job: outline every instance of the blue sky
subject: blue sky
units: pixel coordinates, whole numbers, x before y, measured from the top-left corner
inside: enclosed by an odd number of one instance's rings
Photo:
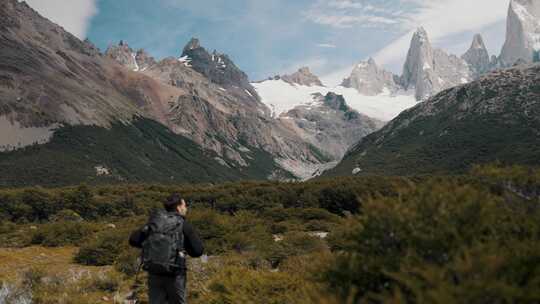
[[[506,11],[510,0],[261,0],[69,0],[26,0],[37,10],[82,38],[87,37],[103,50],[109,45],[124,39],[134,48],[143,48],[157,58],[180,55],[181,50],[190,37],[198,37],[206,48],[228,54],[254,81],[273,75],[290,72],[306,64],[329,82],[336,81],[347,74],[354,63],[372,56],[380,63],[394,72],[399,73],[405,57],[412,32],[419,26],[425,26],[435,45],[461,55],[471,43],[473,34],[482,33],[491,52],[498,55],[504,39]]]

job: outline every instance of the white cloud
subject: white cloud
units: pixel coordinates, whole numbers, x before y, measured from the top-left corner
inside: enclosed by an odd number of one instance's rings
[[[429,1],[413,0],[400,0],[403,2],[413,2],[421,6],[416,12],[407,16],[407,20],[406,28],[409,30],[402,36],[378,52],[374,57],[381,64],[392,64],[398,62],[403,61],[406,55],[412,35],[418,26],[423,26],[429,34],[431,40],[437,43],[449,36],[465,32],[478,31],[488,26],[498,23],[505,19],[509,1],[505,0],[433,0]]]
[[[25,0],[31,7],[45,17],[58,24],[74,35],[81,39],[86,38],[87,31],[92,17],[98,12],[96,4],[96,0]]]
[[[321,43],[317,44],[318,47],[323,48],[336,48],[337,46],[333,44],[325,43]]]
[[[303,16],[307,20],[317,24],[330,26],[336,28],[343,28],[362,27],[366,28],[395,26],[402,23],[399,16],[392,15],[393,10],[383,7],[377,7],[373,5],[364,3],[366,1],[352,0],[319,0],[307,10],[303,12]]]

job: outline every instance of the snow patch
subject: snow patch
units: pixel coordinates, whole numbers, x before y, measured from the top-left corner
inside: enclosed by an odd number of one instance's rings
[[[268,80],[260,83],[252,83],[261,98],[262,102],[268,106],[272,112],[273,117],[277,117],[300,105],[313,106],[313,94],[319,93],[325,96],[329,91],[344,96],[347,104],[353,109],[370,117],[384,121],[388,121],[396,117],[400,112],[416,105],[417,101],[414,96],[414,92],[410,91],[401,91],[393,94],[387,89],[381,94],[374,96],[368,96],[360,94],[356,89],[339,86],[332,88],[316,86],[311,86],[291,85],[281,80]]]
[[[133,70],[134,71],[136,72],[140,70],[138,69],[140,69],[136,59],[136,55],[135,53],[131,53],[133,61],[135,66]]]
[[[178,57],[178,61],[182,63],[187,67],[192,67],[191,63],[192,59],[188,56],[186,55],[184,56],[183,56],[179,58]]]

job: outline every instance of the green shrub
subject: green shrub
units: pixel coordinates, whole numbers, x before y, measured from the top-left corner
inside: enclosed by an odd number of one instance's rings
[[[79,245],[81,241],[93,233],[94,229],[92,225],[84,222],[58,222],[42,225],[40,225],[34,233],[33,232],[31,243],[52,247],[71,245]]]
[[[130,249],[125,250],[120,254],[116,260],[115,265],[116,270],[129,276],[135,275],[139,269],[140,265],[140,261],[139,259],[141,255],[141,250],[133,248],[128,248]]]
[[[129,232],[128,230],[110,229],[101,232],[95,235],[82,245],[75,257],[75,261],[80,264],[97,266],[112,265],[116,262],[121,253],[129,249],[128,244]]]
[[[352,219],[358,223],[342,229],[341,233],[331,237],[330,242],[337,257],[330,267],[322,275],[328,286],[344,300],[353,292],[357,301],[389,301],[402,297],[414,302],[435,302],[453,298],[459,302],[486,303],[498,302],[502,299],[515,299],[518,293],[534,296],[538,293],[532,286],[537,284],[540,267],[538,256],[535,252],[540,240],[540,208],[531,209],[526,201],[513,201],[510,205],[503,197],[490,193],[488,189],[433,178],[413,191],[409,191],[397,198],[381,198],[365,202],[362,214]],[[471,257],[487,269],[483,271],[470,271],[465,268],[472,263]],[[443,287],[457,285],[456,289],[441,287],[436,295],[431,289],[438,284]],[[517,246],[522,253],[521,259],[513,259],[517,253]],[[469,295],[471,301],[463,301]],[[529,267],[522,267],[528,263]]]

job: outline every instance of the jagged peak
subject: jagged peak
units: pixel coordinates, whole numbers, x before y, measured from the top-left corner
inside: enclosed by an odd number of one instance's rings
[[[421,38],[428,39],[428,34],[424,27],[423,26],[419,26],[421,27],[418,27],[414,34],[414,38],[415,37]]]
[[[473,39],[472,46],[471,44],[471,49],[486,49],[483,38],[481,34],[476,34]]]
[[[191,38],[191,40],[185,46],[183,51],[184,53],[191,50],[201,48],[200,40],[197,38]]]
[[[312,73],[309,67],[306,66],[299,68],[297,72],[288,75],[284,75],[275,77],[281,79],[286,82],[292,84],[296,84],[310,86],[324,86],[320,80],[316,75]]]
[[[540,16],[540,2],[539,4],[537,0],[511,0],[510,3],[510,9],[514,10],[515,11],[519,11],[525,9],[527,13],[538,16],[539,14]]]

